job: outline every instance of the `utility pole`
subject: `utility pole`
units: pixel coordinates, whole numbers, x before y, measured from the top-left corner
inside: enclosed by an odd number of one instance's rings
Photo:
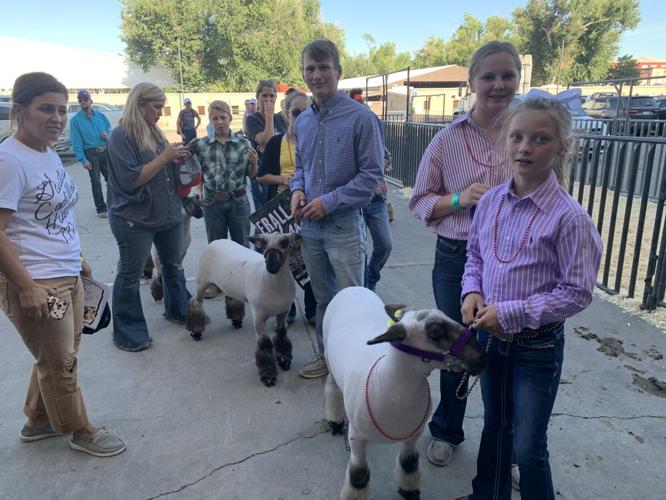
[[[180,105],[181,110],[183,106],[183,81],[182,64],[180,44],[180,40],[179,35],[176,39],[177,45],[178,63],[179,67],[180,83],[179,91]]]

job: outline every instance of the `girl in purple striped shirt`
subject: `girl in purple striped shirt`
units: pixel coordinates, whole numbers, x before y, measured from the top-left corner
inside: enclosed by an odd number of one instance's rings
[[[432,273],[433,292],[437,307],[454,320],[461,322],[460,306],[461,284],[466,258],[466,248],[472,213],[478,201],[487,190],[509,179],[511,174],[506,155],[495,147],[501,123],[498,119],[513,101],[520,80],[521,66],[520,58],[514,47],[506,42],[492,41],[479,48],[472,57],[469,72],[469,84],[476,98],[473,108],[436,134],[422,157],[409,206],[414,216],[428,225],[437,235],[434,267]],[[440,401],[428,425],[432,438],[427,448],[427,457],[433,465],[444,466],[448,464],[455,448],[464,441],[463,421],[466,408],[466,400],[456,398],[456,390],[466,391],[467,387],[463,374],[441,370],[440,375]]]
[[[479,341],[488,346],[486,368],[480,377],[485,417],[471,499],[511,499],[511,447],[520,470],[520,491],[523,499],[555,499],[547,448],[547,430],[561,375],[564,343],[564,320],[586,308],[591,301],[602,252],[601,240],[588,214],[564,189],[566,156],[572,142],[570,113],[555,99],[537,98],[526,100],[508,112],[500,136],[500,144],[505,144],[513,175],[512,179],[488,191],[480,200],[470,231],[463,285],[462,319],[464,323],[479,330]]]

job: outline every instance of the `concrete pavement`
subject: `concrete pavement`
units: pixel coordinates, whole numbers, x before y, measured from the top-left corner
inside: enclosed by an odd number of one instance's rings
[[[128,450],[115,458],[99,459],[69,450],[65,436],[23,445],[17,435],[25,419],[21,412],[32,359],[4,314],[0,318],[2,376],[0,386],[0,499],[209,499],[308,500],[338,498],[348,454],[343,437],[329,435],[323,421],[323,380],[302,380],[296,370],[314,357],[314,333],[300,315],[289,331],[294,347],[293,369],[280,373],[276,387],[266,388],[259,381],[254,364],[254,338],[250,320],[238,331],[225,319],[222,299],[204,302],[211,319],[202,342],[193,342],[185,330],[161,318],[162,304],[155,304],[143,285],[143,305],[155,345],[141,353],[120,352],[112,345],[110,329],[83,338],[79,363],[80,382],[90,416],[96,424],[108,426],[126,441]],[[565,366],[549,433],[551,460],[558,499],[664,499],[663,478],[666,450],[666,361],[666,337],[661,331],[597,297],[588,310],[567,322]],[[396,209],[394,250],[377,289],[384,301],[404,303],[420,307],[434,307],[430,284],[435,237],[409,215],[404,197],[397,190],[390,193]],[[444,468],[433,467],[424,455],[429,438],[421,438],[422,499],[449,499],[470,492],[483,414],[478,386],[470,396],[465,425],[467,440],[458,448],[450,465]],[[67,167],[80,185],[81,199],[76,212],[84,250],[98,280],[113,282],[118,251],[106,220],[96,218],[87,175],[78,163]],[[391,475],[398,446],[378,445],[370,447],[371,487],[374,499],[400,499]],[[195,276],[197,258],[206,244],[203,220],[193,221],[193,242],[184,264],[187,276]],[[434,404],[438,401],[438,376],[431,376]]]

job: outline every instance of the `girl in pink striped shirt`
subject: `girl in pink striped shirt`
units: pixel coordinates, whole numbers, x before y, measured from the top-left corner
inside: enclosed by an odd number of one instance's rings
[[[486,191],[510,178],[511,172],[505,153],[495,147],[500,125],[498,118],[511,103],[519,84],[521,68],[519,55],[511,44],[494,41],[483,46],[473,55],[469,72],[469,83],[476,97],[473,109],[455,120],[434,137],[421,160],[409,206],[414,216],[427,224],[437,235],[435,262],[432,274],[432,286],[437,307],[454,320],[461,322],[460,305],[461,284],[466,258],[466,247],[473,208]],[[440,371],[440,402],[429,423],[432,439],[427,449],[427,458],[435,465],[444,466],[448,464],[454,448],[464,440],[463,423],[467,401],[457,399],[455,393],[463,378],[462,374]]]
[[[536,98],[527,100],[508,112],[499,142],[505,144],[513,174],[512,179],[488,191],[480,200],[470,231],[463,285],[462,322],[479,330],[479,341],[488,346],[486,367],[481,377],[485,417],[471,499],[511,499],[511,447],[520,470],[520,491],[523,499],[555,499],[547,448],[547,430],[561,375],[564,343],[564,320],[584,309],[591,302],[602,251],[601,241],[589,215],[564,189],[566,156],[572,142],[570,113],[562,104],[553,99]]]

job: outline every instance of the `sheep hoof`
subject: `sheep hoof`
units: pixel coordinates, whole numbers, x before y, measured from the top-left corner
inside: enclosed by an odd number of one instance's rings
[[[191,336],[193,340],[198,341],[200,341],[202,338],[202,333],[195,333],[194,332],[190,333],[190,337]]]
[[[282,357],[276,356],[276,360],[278,365],[283,371],[287,371],[290,369],[292,357],[290,356]]]
[[[150,288],[150,292],[153,299],[157,302],[163,299],[163,289],[162,282],[161,278],[156,278],[151,281]]]
[[[328,422],[331,432],[332,435],[336,435],[338,434],[342,435],[344,433],[343,428],[344,430],[344,420],[340,422],[328,421]]]
[[[405,490],[399,487],[398,492],[405,500],[420,500],[420,490]]]
[[[270,387],[275,385],[276,383],[276,379],[277,379],[276,375],[264,375],[260,377],[261,381],[266,387]]]
[[[242,320],[233,320],[232,322],[232,326],[236,329],[238,329],[242,328],[243,323]]]

